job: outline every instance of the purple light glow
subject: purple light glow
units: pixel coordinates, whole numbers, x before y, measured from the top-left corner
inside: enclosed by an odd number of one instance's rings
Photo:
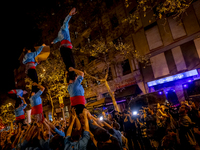
[[[185,89],[186,88],[189,86],[186,84],[183,85]]]
[[[120,100],[122,101],[117,101],[117,103],[125,102],[127,100]],[[112,102],[108,103],[105,105],[110,105],[114,103]]]
[[[152,81],[148,82],[147,83],[148,87],[150,87],[165,83],[178,80],[185,78],[191,77],[197,75],[198,75],[198,73],[197,69],[193,69],[195,70],[192,70],[182,73],[167,77]],[[189,81],[190,82],[193,80]]]
[[[188,80],[188,82],[192,82],[192,80]]]
[[[163,92],[162,93],[160,90],[159,95],[162,95]]]

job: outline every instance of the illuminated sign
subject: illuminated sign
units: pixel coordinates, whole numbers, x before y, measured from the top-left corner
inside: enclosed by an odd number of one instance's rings
[[[186,71],[188,72],[178,74],[164,78],[156,80],[149,82],[147,82],[148,87],[150,87],[165,83],[178,80],[189,77],[193,76],[198,75],[198,71],[195,69],[196,70]]]

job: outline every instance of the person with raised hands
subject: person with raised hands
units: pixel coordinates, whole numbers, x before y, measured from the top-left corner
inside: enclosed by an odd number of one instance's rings
[[[68,91],[70,95],[70,100],[72,109],[74,107],[76,112],[79,118],[79,113],[80,115],[85,107],[86,100],[85,99],[84,93],[84,89],[82,85],[81,84],[82,81],[84,77],[84,73],[82,71],[75,69],[72,67],[71,68],[70,66],[69,71],[74,71],[78,76],[79,77],[75,76],[73,77],[75,78],[70,78],[66,79],[68,80],[67,82],[69,83],[68,87]]]
[[[25,55],[22,62],[25,66],[25,72],[32,81],[38,83],[38,78],[36,70],[36,67],[38,63],[36,62],[35,61],[35,57],[40,54],[44,46],[46,46],[45,44],[41,44],[43,45],[39,47],[37,51],[31,52],[31,50],[24,49],[23,51],[25,52]],[[32,86],[32,91],[35,92],[37,92],[38,91],[37,86],[32,85],[34,86]]]
[[[53,40],[54,41],[50,43],[52,44],[56,44],[54,43],[60,42],[60,53],[63,59],[64,64],[65,62],[66,69],[68,73],[68,76],[72,76],[76,74],[73,72],[69,72],[69,67],[71,67],[75,68],[75,63],[74,58],[72,52],[72,45],[70,36],[69,27],[69,22],[72,16],[76,14],[77,12],[76,13],[76,8],[73,8],[64,20],[62,25],[58,33],[58,36]]]
[[[16,101],[15,106],[15,110],[14,110],[16,118],[16,124],[20,123],[24,124],[25,116],[24,109],[25,109],[27,105],[25,99],[23,97],[19,96],[19,97]],[[22,99],[23,103],[21,101]]]
[[[64,140],[65,147],[64,150],[86,150],[87,145],[90,138],[89,127],[89,125],[87,115],[87,110],[85,109],[84,108],[83,113],[85,122],[84,125],[84,130],[82,136],[82,138],[80,134],[79,135],[75,133],[74,134],[74,130],[72,133],[74,123],[77,116],[73,114],[72,115],[72,120],[70,125],[68,129],[66,134],[66,138]]]
[[[48,124],[51,129],[52,130],[58,134],[63,137],[65,137],[65,133],[62,131],[60,126],[55,126],[51,123],[45,118],[44,121],[47,125]]]
[[[32,91],[30,99],[31,107],[31,112],[32,118],[35,122],[35,120],[38,122],[42,122],[44,118],[43,113],[42,100],[40,96],[44,91],[45,89],[43,86],[38,84],[34,82],[33,84],[35,87],[36,85],[38,89],[39,87],[39,91],[37,93],[33,92]]]

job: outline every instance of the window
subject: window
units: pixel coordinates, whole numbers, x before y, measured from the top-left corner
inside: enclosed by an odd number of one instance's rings
[[[127,58],[126,60],[122,62],[123,74],[123,75],[127,75],[127,74],[131,73],[131,71],[129,61]]]
[[[156,78],[161,77],[169,74],[169,71],[166,59],[164,53],[160,53],[162,54],[159,54],[150,58],[151,63],[155,79]]]
[[[115,29],[119,24],[117,17],[117,15],[115,13],[111,18],[110,20],[112,25],[112,29]]]
[[[180,25],[178,24],[176,20],[175,20],[171,17],[169,17],[168,20],[172,35],[173,39],[175,39],[185,36],[186,34],[185,30],[182,24]]]
[[[156,22],[146,27],[145,28],[145,33],[149,47],[150,50],[157,48],[163,45],[159,31],[158,27]]]

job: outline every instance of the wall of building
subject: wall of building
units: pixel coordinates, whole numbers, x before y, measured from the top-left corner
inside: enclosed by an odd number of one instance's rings
[[[146,83],[153,80],[176,74],[182,72],[194,69],[199,67],[200,59],[199,41],[198,37],[200,37],[200,15],[198,7],[200,4],[200,0],[194,2],[186,11],[181,22],[181,23],[176,22],[171,16],[167,18],[156,20],[153,15],[153,11],[149,12],[145,17],[142,12],[138,21],[138,26],[131,24],[122,22],[129,14],[133,13],[134,8],[137,4],[135,0],[131,0],[131,5],[127,8],[124,7],[124,3],[122,1],[118,2],[114,2],[110,9],[101,15],[102,26],[106,29],[107,33],[106,38],[108,41],[112,41],[120,37],[121,37],[123,41],[129,44],[133,49],[138,51],[140,55],[145,55],[150,54],[150,59],[151,65],[149,66],[142,67],[141,68],[142,64],[138,65],[138,62],[133,59],[129,60],[131,68],[131,72],[130,76],[134,77],[138,72],[140,79],[134,78],[137,82],[140,87],[145,89],[143,93],[152,91],[152,89],[149,89]],[[73,44],[75,47],[79,45],[84,46],[83,38],[87,38],[92,31],[93,27],[90,26],[87,30],[78,33],[78,39],[72,39]],[[122,77],[122,80],[126,78],[121,75],[120,66],[112,66],[112,74],[115,79],[109,82],[113,90],[117,87],[113,86],[117,83],[122,83],[122,81],[118,81],[118,76]],[[91,96],[97,95],[100,93],[104,92],[105,87],[99,85],[92,89],[94,90],[89,89]],[[177,95],[182,100],[184,99],[183,95],[183,91],[179,84],[175,88],[179,91]],[[118,19],[118,25],[113,29],[112,19],[113,15]],[[136,71],[137,73],[134,73],[138,68],[140,71]],[[95,24],[96,29],[98,24]],[[143,81],[145,84],[144,86]]]

